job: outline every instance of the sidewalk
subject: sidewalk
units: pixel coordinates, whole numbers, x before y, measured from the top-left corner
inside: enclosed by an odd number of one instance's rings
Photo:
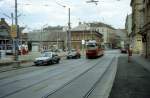
[[[27,55],[19,55],[19,59],[20,65],[21,66],[17,67],[17,63],[18,62],[14,61],[14,56],[7,56],[4,58],[0,59],[0,72],[3,72],[16,69],[22,68],[29,67],[33,65],[33,62],[35,58],[40,56],[42,54],[39,52],[31,52]]]
[[[123,55],[119,57],[117,72],[113,87],[110,94],[109,98],[149,98],[150,96],[150,71],[143,67],[144,66],[146,66],[148,68],[150,68],[150,67],[147,66],[150,64],[149,61],[145,60],[144,58],[137,55],[133,55],[130,63],[128,63],[128,59],[127,55]]]
[[[12,64],[8,66],[1,66],[0,68],[0,72],[4,72],[12,70],[19,69],[23,68],[30,67],[35,64],[32,63],[34,62],[27,62],[25,63],[21,63],[19,67],[15,67],[17,66],[14,64]]]
[[[147,59],[142,56],[138,55],[139,54],[134,54],[131,58],[131,62],[133,60],[135,62],[141,65],[146,69],[150,71],[150,59]]]
[[[27,55],[19,55],[19,59],[20,63],[30,62],[34,61],[35,58],[40,56],[42,54],[39,52],[31,52]],[[0,59],[0,66],[4,66],[14,64],[12,63],[16,63],[16,61],[14,61],[14,56],[7,56],[4,58]]]
[[[1,58],[0,61],[0,66],[9,65],[13,62],[13,57],[12,56],[8,56],[4,58]]]
[[[8,56],[2,59],[0,59],[0,72],[3,72],[15,69],[29,67],[33,65],[34,65],[33,62],[35,59],[35,58],[40,56],[42,54],[39,52],[31,52],[27,55],[20,55],[19,58],[20,66],[18,67],[16,67],[17,63],[18,62],[14,61],[14,57],[12,56]],[[64,52],[61,53],[58,53],[58,55],[62,58],[67,54]]]

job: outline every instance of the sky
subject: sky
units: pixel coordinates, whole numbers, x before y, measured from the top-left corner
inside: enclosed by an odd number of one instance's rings
[[[18,15],[19,15],[18,19],[19,25],[27,27],[26,28],[26,30],[41,29],[47,26],[55,26],[59,25],[63,26],[67,26],[68,20],[68,8],[70,8],[71,14],[71,26],[74,27],[78,25],[79,21],[82,22],[103,22],[112,26],[115,28],[124,28],[125,26],[125,20],[127,15],[131,13],[130,0],[99,0],[98,5],[97,5],[93,3],[87,3],[85,2],[89,0],[18,0]],[[10,16],[13,11],[14,13],[14,1],[16,0],[0,0],[0,18],[4,17],[9,24],[11,24],[11,19],[7,17],[6,16],[6,15]],[[65,8],[62,6],[66,6]]]

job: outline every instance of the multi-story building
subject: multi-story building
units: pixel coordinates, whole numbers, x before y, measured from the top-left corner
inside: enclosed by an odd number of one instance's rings
[[[132,31],[132,14],[128,14],[130,15],[127,15],[126,20],[125,29],[127,30],[127,34],[129,37]]]
[[[150,59],[150,0],[143,0],[142,4],[143,2],[143,9],[142,10],[144,18],[144,25],[142,25],[141,32],[140,32],[142,36],[143,46],[144,50],[144,54],[146,58],[149,57]]]
[[[134,41],[133,42],[132,35],[133,37],[132,33],[133,35],[132,30],[132,14],[129,14],[128,16],[127,14],[125,26],[125,31],[126,29],[127,33],[128,38],[127,36],[128,40],[127,38],[128,44],[130,44],[131,48],[132,47],[134,46],[132,45]]]
[[[138,53],[142,53],[143,49],[142,41],[142,37],[140,33],[140,29],[142,28],[144,24],[144,20],[143,11],[142,12],[143,8],[143,0],[131,0],[132,14],[132,31],[131,35],[133,40],[132,44],[133,46],[132,45],[133,49],[133,52]]]
[[[65,49],[66,45],[66,39],[67,41],[66,36],[66,32],[65,32],[62,30],[58,30],[58,29],[54,27],[54,28],[39,30],[35,30],[29,33],[28,34],[28,40],[30,44],[31,42],[32,50],[33,51],[39,51],[48,50],[53,48],[58,49],[56,48],[61,49]]]
[[[5,51],[6,54],[11,54],[15,53],[16,49],[15,48],[15,39],[17,34],[16,33],[16,27],[15,25],[11,26],[6,22],[4,18],[1,18],[0,23],[0,51]],[[24,29],[24,27],[19,27],[18,25],[19,29],[19,41],[18,46],[25,43],[27,44],[28,40],[27,35],[27,33],[22,33],[22,32]]]
[[[103,36],[103,43],[105,46],[105,48],[112,48],[112,43],[113,45],[112,40],[113,38],[114,40],[114,36],[112,35],[115,35],[115,29],[109,25],[99,22],[85,23],[83,23],[79,22],[79,25],[76,27],[72,29],[75,30],[83,30],[96,31],[102,34]]]
[[[115,47],[125,48],[126,48],[126,47],[128,43],[127,35],[127,31],[124,29],[116,29],[115,34],[116,36],[114,41],[116,42],[112,42],[117,46]]]
[[[83,49],[81,50],[85,49],[85,45],[87,41],[92,40],[96,40],[97,43],[101,44],[102,43],[102,39],[103,35],[100,33],[96,31],[84,30],[72,30],[71,33],[71,47],[75,49],[81,49],[79,50]]]
[[[13,48],[12,43],[13,43],[10,35],[10,27],[7,22],[6,22],[4,18],[1,18],[0,23],[0,52],[3,51],[5,51],[7,53],[12,53],[12,46]]]

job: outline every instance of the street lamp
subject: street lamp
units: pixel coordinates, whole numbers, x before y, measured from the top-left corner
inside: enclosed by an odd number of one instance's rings
[[[41,33],[44,33],[44,28],[49,24],[44,24],[46,25],[43,25],[41,30],[40,37],[40,43],[41,53],[43,49],[43,34]]]
[[[71,49],[71,29],[70,16],[70,7],[68,7],[57,2],[56,1],[57,4],[65,8],[68,8],[68,26],[67,39],[67,47],[70,52]]]

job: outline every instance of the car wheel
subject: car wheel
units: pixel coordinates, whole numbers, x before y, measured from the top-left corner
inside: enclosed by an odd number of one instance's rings
[[[81,57],[78,55],[76,55],[76,59],[79,59]]]
[[[57,63],[58,65],[59,61],[58,59],[56,63]]]
[[[49,65],[53,64],[51,60],[50,62],[49,60],[48,65],[51,64]]]
[[[80,60],[81,56],[81,55],[79,55],[78,57]]]
[[[34,66],[38,66],[38,64],[34,64]]]

